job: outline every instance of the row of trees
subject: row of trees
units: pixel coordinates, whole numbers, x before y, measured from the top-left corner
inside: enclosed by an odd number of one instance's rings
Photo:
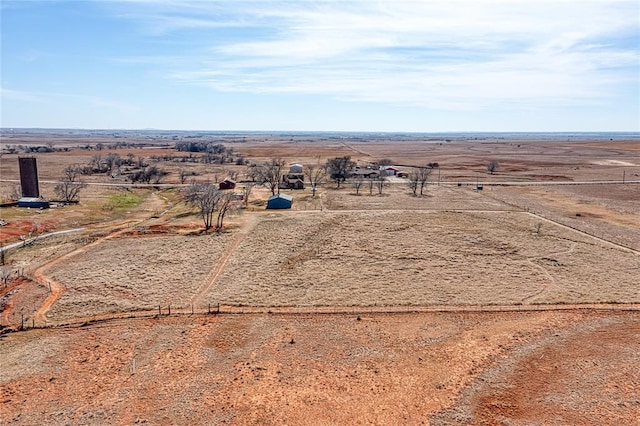
[[[162,169],[154,165],[150,166],[147,162],[144,157],[139,156],[137,157],[130,153],[127,156],[123,157],[115,153],[108,153],[105,155],[99,154],[93,155],[87,166],[73,165],[77,172],[84,175],[101,174],[108,174],[114,178],[125,175],[127,179],[133,183],[150,183],[159,184],[167,173]]]
[[[376,187],[380,195],[387,183],[387,176],[381,172],[377,173],[373,178],[366,178],[357,175],[353,177],[353,171],[356,164],[348,155],[327,160],[324,164],[320,163],[305,165],[303,171],[306,180],[314,189],[328,178],[335,182],[338,189],[349,179],[358,196],[361,189],[368,182],[370,195]],[[285,163],[280,158],[274,158],[268,162],[260,164],[253,164],[247,167],[247,176],[254,182],[264,185],[275,195],[282,177]],[[409,176],[409,185],[415,196],[420,189],[420,195],[424,195],[424,189],[434,168],[439,168],[439,163],[429,163],[424,166],[415,167]],[[390,164],[390,160],[380,160],[385,161]]]

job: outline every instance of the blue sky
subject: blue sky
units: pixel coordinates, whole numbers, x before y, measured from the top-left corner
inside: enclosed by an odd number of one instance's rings
[[[474,131],[640,131],[640,2],[634,0],[522,0],[236,1],[123,0],[109,1],[1,0],[1,127],[22,127],[207,130],[410,131],[421,132]]]

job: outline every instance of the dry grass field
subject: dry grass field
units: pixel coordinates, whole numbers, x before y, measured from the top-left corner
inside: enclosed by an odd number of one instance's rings
[[[254,228],[235,245],[232,232],[205,236],[129,236],[109,240],[81,251],[47,270],[46,275],[65,286],[67,290],[49,312],[50,320],[55,321],[112,313],[155,309],[158,305],[187,308],[201,288],[210,287],[196,308],[214,304],[245,306],[380,306],[479,305],[599,303],[640,303],[637,277],[640,272],[640,258],[637,254],[543,220],[526,212],[492,211],[391,211],[305,212],[265,213],[253,218]],[[217,277],[212,276],[224,257],[228,257],[225,267]]]
[[[381,195],[363,185],[358,197],[349,181],[340,189],[326,182],[314,198],[309,191],[292,191],[294,206],[291,211],[264,211],[268,190],[256,187],[246,209],[230,216],[222,233],[202,233],[202,221],[182,202],[178,188],[131,187],[106,175],[89,176],[79,204],[41,211],[9,207],[0,209],[2,245],[20,241],[18,237],[79,228],[74,233],[45,238],[7,253],[4,260],[13,274],[0,292],[0,373],[0,424],[480,424],[636,424],[640,407],[640,340],[640,175],[640,143],[636,140],[507,140],[502,138],[356,137],[251,134],[215,137],[253,163],[279,157],[288,163],[316,164],[334,156],[349,155],[362,166],[386,157],[402,168],[438,161],[424,197],[412,197],[404,179],[391,178]],[[96,151],[85,148],[114,142],[110,135],[9,135],[1,144],[65,146],[69,151],[36,154],[43,193],[49,197],[66,164],[87,164]],[[103,151],[147,157],[172,152],[170,134],[151,140],[132,133],[129,147]],[[246,166],[191,164],[196,180],[216,182],[233,170],[243,180]],[[0,196],[4,199],[16,190],[17,154],[3,154],[0,163]],[[183,164],[162,160],[156,164],[168,172],[163,182],[176,184]],[[485,165],[493,158],[501,162],[497,173],[488,174]],[[221,315],[207,315],[208,306],[227,306]]]
[[[599,302],[638,303],[640,299],[637,279],[640,273],[640,257],[546,222],[538,235],[535,226],[541,220],[526,213],[461,213],[404,211],[400,212],[370,212],[291,214],[275,215],[262,219],[238,248],[225,271],[208,295],[208,299],[225,303],[263,306],[296,305],[310,306],[433,305],[473,305],[529,303],[595,303]],[[609,270],[617,271],[613,278]]]
[[[118,312],[155,309],[160,305],[165,307],[169,305],[186,306],[206,279],[211,270],[220,260],[230,238],[229,234],[202,237],[172,236],[125,238],[109,240],[71,258],[69,263],[59,263],[47,272],[51,278],[65,285],[66,291],[50,312],[51,319],[67,319]]]

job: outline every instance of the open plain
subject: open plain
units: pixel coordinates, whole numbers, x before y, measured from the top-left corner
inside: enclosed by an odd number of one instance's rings
[[[18,147],[47,146],[51,152],[36,153],[42,194],[54,200],[53,189],[65,166],[88,164],[99,153],[142,158],[167,172],[157,185],[132,185],[118,173],[86,175],[79,203],[43,210],[1,207],[0,244],[26,243],[5,253],[0,305],[0,392],[2,424],[608,424],[639,424],[640,406],[640,140],[578,136],[562,139],[548,137],[375,135],[139,134],[120,135],[18,131],[2,134],[0,197],[7,202],[16,191]],[[283,190],[295,197],[292,210],[264,210],[269,191],[256,185],[245,207],[230,214],[221,232],[204,232],[201,218],[182,199],[184,170],[195,180],[217,182],[233,174],[241,187],[250,181],[245,163],[259,163],[276,158],[309,166],[346,154],[363,169],[385,158],[402,171],[435,162],[424,196],[413,196],[405,178],[390,176],[380,190],[366,182],[358,190],[350,179],[339,186],[328,179],[313,197],[310,190]],[[215,141],[230,149],[243,160],[214,165],[176,161],[173,141],[187,139]],[[491,174],[486,169],[491,159],[501,166]],[[45,236],[66,229],[74,232]]]

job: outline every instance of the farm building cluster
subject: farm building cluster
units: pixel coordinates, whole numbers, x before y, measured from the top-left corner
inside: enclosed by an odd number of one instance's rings
[[[303,165],[295,163],[290,165],[288,173],[282,174],[282,181],[279,188],[286,189],[300,190],[304,189],[304,182]]]

